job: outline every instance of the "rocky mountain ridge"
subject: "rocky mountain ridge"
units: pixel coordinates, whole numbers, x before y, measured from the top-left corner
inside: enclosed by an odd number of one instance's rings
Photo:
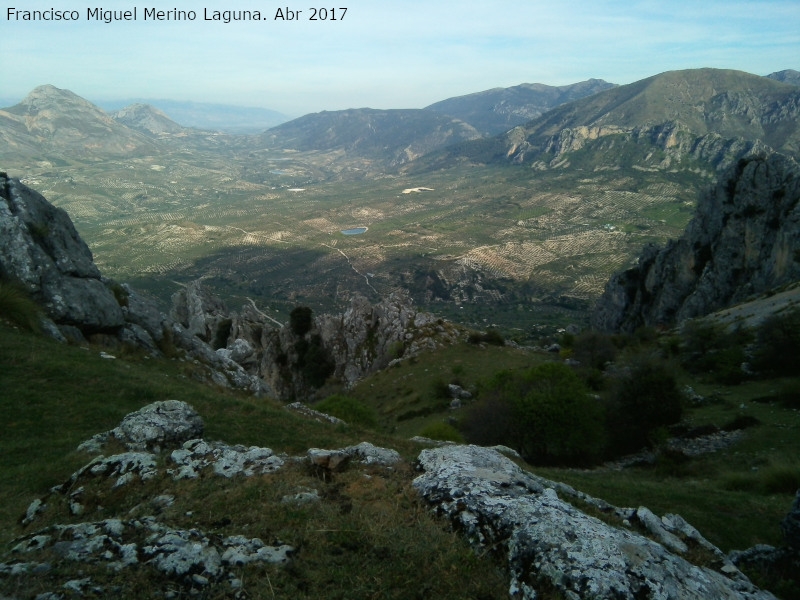
[[[51,85],[44,85],[36,88],[17,105],[0,110],[0,139],[5,147],[4,152],[42,157],[48,155],[57,156],[67,154],[76,158],[90,159],[131,154],[138,152],[156,150],[151,139],[137,131],[133,130],[118,122],[98,107],[70,91],[57,88]]]
[[[275,127],[258,136],[258,144],[265,147],[276,147],[304,151],[345,151],[348,155],[361,157],[376,161],[385,161],[390,166],[401,165],[439,148],[452,144],[481,137],[480,133],[472,126],[455,118],[420,109],[405,109],[381,110],[362,108],[339,111],[325,111],[304,116]]]
[[[433,164],[462,159],[478,162],[507,162],[532,165],[536,168],[565,168],[574,153],[586,147],[593,152],[592,166],[602,168],[675,169],[682,159],[692,159],[717,170],[726,168],[741,156],[743,147],[767,147],[795,156],[800,152],[800,91],[794,86],[767,78],[736,71],[709,69],[694,69],[683,71],[672,71],[596,93],[552,109],[538,118],[492,139],[467,144],[442,152]]]
[[[555,107],[596,93],[616,86],[599,78],[589,80],[567,85],[553,86],[538,83],[532,84],[526,83],[507,88],[496,88],[440,101],[426,107],[426,109],[450,115],[470,124],[485,135],[495,135],[532,120]]]
[[[592,314],[592,326],[605,331],[632,331],[642,325],[666,326],[709,313],[800,279],[800,168],[794,159],[778,154],[771,154],[742,159],[725,174],[717,185],[700,198],[695,216],[680,239],[670,242],[663,248],[649,246],[642,253],[637,266],[616,275],[608,283]]]
[[[139,131],[148,135],[157,136],[161,134],[177,134],[182,132],[186,129],[168,117],[165,113],[151,105],[139,103],[136,103],[112,113],[112,118],[118,122],[123,124],[132,129]]]

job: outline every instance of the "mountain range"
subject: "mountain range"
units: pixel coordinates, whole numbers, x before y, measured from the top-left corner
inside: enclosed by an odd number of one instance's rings
[[[290,304],[300,297],[329,308],[355,291],[376,300],[398,289],[408,289],[415,301],[474,323],[493,322],[527,331],[545,315],[560,320],[582,320],[612,272],[631,265],[645,243],[661,243],[679,235],[689,220],[698,192],[740,159],[777,151],[798,157],[800,88],[778,80],[792,81],[790,70],[763,77],[738,71],[699,69],[665,73],[618,87],[598,80],[560,87],[528,85],[452,98],[423,109],[329,111],[307,115],[254,135],[234,135],[182,127],[156,108],[136,104],[111,114],[65,90],[43,85],[18,104],[0,111],[0,162],[8,171],[48,190],[48,197],[77,217],[76,225],[97,254],[97,261],[117,277],[134,279],[166,298],[173,283],[213,273],[220,293],[226,290]],[[501,134],[486,137],[486,119],[535,113],[534,103],[558,102],[583,94]],[[366,226],[368,234],[340,238],[342,230]]]

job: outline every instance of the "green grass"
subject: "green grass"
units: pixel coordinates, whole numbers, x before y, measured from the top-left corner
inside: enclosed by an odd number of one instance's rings
[[[0,322],[0,409],[5,419],[0,434],[0,562],[15,558],[7,553],[16,537],[31,532],[17,523],[32,500],[63,481],[90,458],[74,449],[94,434],[117,426],[125,414],[156,400],[173,399],[188,401],[205,419],[205,439],[270,447],[273,451],[303,456],[309,447],[338,448],[366,440],[399,450],[406,461],[392,470],[371,469],[367,478],[358,465],[324,479],[303,463],[291,463],[276,473],[244,480],[213,477],[177,482],[163,475],[145,484],[133,483],[115,490],[109,480],[87,480],[82,500],[87,509],[81,520],[96,520],[117,516],[123,519],[151,514],[150,497],[170,493],[179,500],[158,517],[172,527],[198,528],[211,535],[260,537],[269,543],[280,540],[299,549],[288,568],[250,567],[237,569],[249,597],[338,598],[494,598],[504,596],[508,581],[495,561],[475,554],[460,537],[432,515],[413,490],[411,463],[419,449],[413,443],[353,426],[334,426],[302,418],[284,409],[279,403],[212,387],[194,380],[191,364],[121,355],[116,361],[100,358],[99,348],[66,346],[35,336]],[[116,575],[99,566],[81,565],[81,572],[108,589],[118,585],[115,598],[149,598],[171,584],[146,565]],[[0,594],[26,598],[55,588],[77,575],[77,567],[52,556],[53,569],[48,574],[0,579]],[[69,514],[66,499],[50,498],[48,510],[34,528],[77,520]],[[297,493],[298,489],[317,489],[323,501],[307,507],[281,503],[282,496]],[[228,598],[231,590],[225,582],[209,586],[203,598]]]

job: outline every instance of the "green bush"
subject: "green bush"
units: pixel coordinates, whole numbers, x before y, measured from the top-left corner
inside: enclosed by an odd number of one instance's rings
[[[647,357],[630,366],[613,380],[607,402],[607,429],[610,435],[609,448],[613,454],[632,452],[654,444],[654,434],[662,428],[681,421],[683,411],[683,398],[673,372],[666,363],[651,357]]]
[[[313,325],[313,313],[311,308],[303,306],[298,306],[291,311],[290,316],[290,328],[297,336],[303,336],[310,331]]]
[[[493,345],[502,346],[505,344],[505,339],[499,331],[495,329],[489,329],[485,332],[473,332],[468,335],[468,343],[476,345],[482,343]]]
[[[480,388],[480,399],[468,413],[463,423],[463,429],[468,440],[480,443],[501,443],[513,447],[529,462],[543,464],[588,464],[600,457],[604,449],[603,406],[591,397],[581,381],[570,368],[560,363],[545,363],[521,372],[501,371]]]
[[[449,441],[457,443],[461,443],[465,440],[456,428],[449,424],[444,422],[436,422],[428,425],[420,432],[420,436],[435,440],[444,441]]]
[[[3,280],[0,280],[0,317],[5,319],[25,329],[32,331],[39,331],[40,327],[40,323],[41,309],[30,297],[25,290],[20,284]]]
[[[687,322],[682,331],[684,342],[682,356],[682,365],[690,372],[698,374],[710,374],[714,381],[728,385],[740,383],[746,377],[740,365],[748,360],[744,349],[752,340],[752,335],[749,331],[742,329],[729,330],[720,325],[699,320]]]
[[[758,330],[756,335],[757,349],[753,364],[757,371],[778,376],[793,376],[797,374],[800,363],[798,348],[800,350],[800,309],[794,309],[771,317],[764,322]]]
[[[617,358],[618,350],[613,342],[611,336],[595,331],[590,330],[582,333],[574,339],[572,347],[573,349],[573,357],[581,363],[581,365],[594,369],[603,370],[608,362],[612,362]]]
[[[356,399],[349,396],[339,394],[335,394],[328,397],[313,407],[315,409],[343,420],[348,423],[369,427],[374,427],[377,423],[375,410]]]

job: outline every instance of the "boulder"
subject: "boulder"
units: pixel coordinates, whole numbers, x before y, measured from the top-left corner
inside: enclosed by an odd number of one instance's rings
[[[102,279],[88,247],[80,237],[66,212],[53,206],[41,195],[14,179],[7,179],[5,174],[0,174],[0,249],[0,278],[18,281],[45,310],[49,318],[57,324],[75,326],[85,333],[116,330],[124,324],[123,312],[109,282]]]
[[[125,445],[128,449],[138,451],[144,450],[159,452],[164,448],[177,447],[188,440],[202,437],[204,427],[203,420],[195,410],[185,402],[173,400],[155,402],[125,416],[119,426],[108,432],[96,435],[79,446],[80,451],[99,452],[102,446],[112,437]]]
[[[528,474],[509,459],[494,450],[472,446],[446,446],[423,450],[419,457],[419,468],[424,472],[414,480],[414,486],[436,511],[450,519],[476,547],[503,551],[506,557],[510,573],[510,596],[534,600],[544,590],[575,600],[583,598],[624,600],[673,598],[705,600],[740,599],[774,600],[774,596],[759,589],[728,563],[720,564],[720,571],[695,565],[676,555],[660,544],[633,531],[615,527],[582,512],[561,498],[555,488]]]

